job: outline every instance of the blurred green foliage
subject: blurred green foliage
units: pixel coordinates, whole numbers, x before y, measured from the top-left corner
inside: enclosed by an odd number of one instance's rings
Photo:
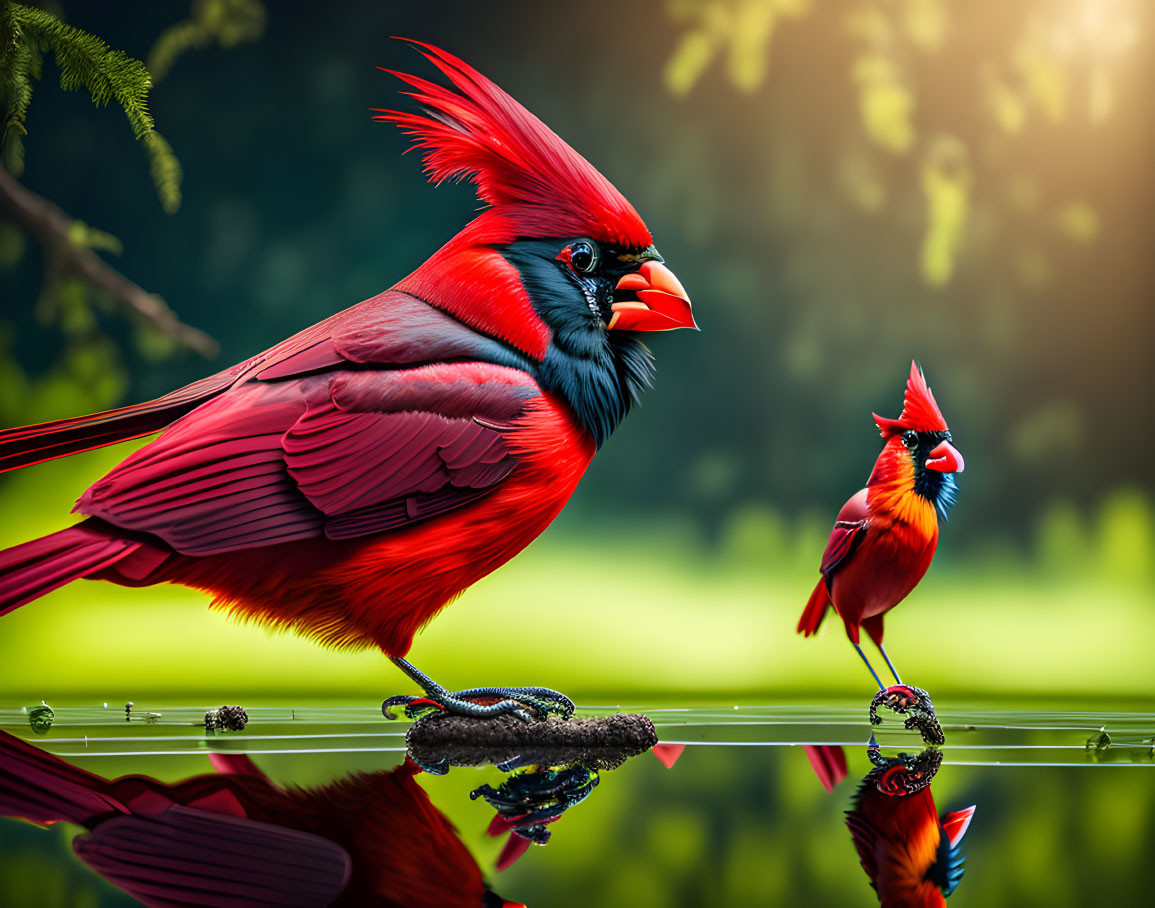
[[[240,44],[257,40],[263,35],[266,21],[266,12],[259,0],[193,0],[190,17],[174,24],[161,33],[149,53],[147,60],[148,68],[155,82],[165,77],[178,58],[191,49],[202,49],[212,44],[228,49]]]
[[[586,703],[615,703],[674,697],[692,700],[866,692],[871,685],[836,616],[829,615],[817,639],[803,639],[793,629],[814,583],[830,520],[818,510],[793,518],[766,503],[750,503],[727,518],[714,545],[707,546],[695,522],[564,516],[542,540],[454,603],[418,637],[412,656],[425,670],[449,685],[548,682]],[[904,675],[941,696],[1155,696],[1155,680],[1145,670],[1155,629],[1150,593],[1155,562],[1155,512],[1148,496],[1135,490],[1119,490],[1089,512],[1061,500],[1040,516],[1029,546],[1002,545],[961,557],[952,550],[951,525],[944,528],[939,557],[922,585],[887,618],[887,648]],[[0,645],[0,687],[9,706],[56,698],[58,703],[160,699],[241,701],[253,696],[289,701],[333,696],[368,702],[407,689],[403,678],[376,652],[331,652],[292,635],[275,636],[210,611],[205,595],[174,586],[133,590],[85,580],[4,617]],[[0,512],[21,517],[0,528],[0,546],[58,527],[75,491],[69,463],[42,464],[0,492]],[[126,445],[89,456],[94,476],[126,454]]]

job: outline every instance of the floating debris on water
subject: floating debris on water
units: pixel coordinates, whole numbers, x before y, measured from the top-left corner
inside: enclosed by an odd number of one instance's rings
[[[212,732],[220,730],[227,731],[242,731],[248,723],[248,716],[246,710],[238,705],[228,705],[206,711],[204,723],[207,731]]]

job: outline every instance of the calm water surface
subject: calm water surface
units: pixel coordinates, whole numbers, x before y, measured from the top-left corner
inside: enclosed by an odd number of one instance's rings
[[[645,752],[609,770],[571,764],[531,770],[457,766],[438,776],[404,763],[406,722],[386,723],[373,708],[322,706],[309,708],[251,707],[246,730],[208,735],[202,726],[204,710],[138,703],[126,723],[123,705],[57,706],[50,729],[33,732],[27,709],[0,709],[0,815],[82,820],[94,831],[62,821],[45,828],[10,819],[0,820],[0,906],[106,906],[138,904],[108,879],[162,903],[179,889],[188,904],[224,904],[230,892],[262,904],[502,905],[500,898],[529,905],[621,906],[935,904],[945,890],[952,906],[1142,904],[1150,890],[1150,843],[1155,836],[1155,714],[1132,709],[974,704],[939,710],[947,745],[925,752],[919,737],[888,715],[871,761],[865,706],[835,704],[630,708],[650,716],[666,749],[661,756]],[[826,792],[819,775],[832,783],[842,756],[847,776]],[[130,774],[139,778],[108,785],[100,781]],[[585,710],[585,715],[607,715],[617,707]]]

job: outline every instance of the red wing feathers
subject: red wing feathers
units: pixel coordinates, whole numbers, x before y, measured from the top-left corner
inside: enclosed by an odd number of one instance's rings
[[[510,420],[538,390],[527,374],[504,367],[458,363],[398,371],[341,372],[267,384],[253,382],[180,421],[93,486],[79,501],[77,509],[126,529],[154,534],[185,555],[207,555],[324,535],[336,539],[379,532],[460,507],[491,491],[515,468],[516,460],[505,446],[502,433],[474,420]]]
[[[837,571],[862,541],[863,532],[868,526],[867,490],[863,489],[848,501],[840,511],[831,533],[821,561],[820,570],[828,587]]]
[[[118,800],[105,780],[68,763],[5,732],[0,730],[0,816],[16,817],[38,824],[48,824],[63,821],[85,824],[102,817],[128,812],[128,808]]]
[[[73,849],[81,860],[117,886],[148,906],[181,906],[194,905],[237,906],[258,904],[304,906],[329,904],[343,891],[349,879],[352,864],[347,850],[326,838],[284,827],[176,805],[154,816],[128,816],[111,819],[73,840]]]
[[[842,508],[830,535],[820,566],[821,578],[813,590],[796,628],[797,632],[809,636],[817,632],[831,603],[831,587],[834,576],[852,554],[861,542],[868,524],[867,490],[863,489],[849,500]]]
[[[225,371],[187,386],[158,399],[95,414],[58,420],[0,431],[0,473],[151,434],[228,388],[236,379],[237,369]]]
[[[254,378],[264,381],[284,380],[353,364],[408,365],[453,360],[471,360],[521,366],[524,360],[507,345],[478,333],[424,302],[400,291],[386,291],[295,335],[280,344],[236,366],[151,401],[97,413],[0,431],[0,473],[158,432],[233,387]]]

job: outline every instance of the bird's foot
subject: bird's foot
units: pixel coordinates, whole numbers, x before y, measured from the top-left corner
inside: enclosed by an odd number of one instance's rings
[[[510,713],[526,722],[545,719],[554,714],[566,720],[574,714],[575,704],[562,693],[548,688],[530,687],[483,687],[451,692],[435,682],[402,657],[391,657],[392,662],[423,689],[423,696],[398,695],[387,699],[382,703],[382,713],[388,720],[396,717],[390,707],[403,705],[406,716],[414,720],[437,712],[471,718],[490,718]]]
[[[918,730],[925,743],[940,746],[945,743],[945,736],[936,715],[930,696],[925,690],[905,684],[897,684],[880,691],[875,695],[870,705],[869,716],[872,725],[880,725],[882,720],[878,713],[878,706],[884,706],[893,711],[907,716],[903,726],[909,730]]]
[[[526,722],[545,719],[554,714],[568,720],[573,714],[576,706],[569,698],[560,692],[546,688],[528,687],[512,687],[508,688],[488,687],[452,692],[435,687],[421,696],[398,695],[386,699],[382,705],[382,713],[388,719],[397,718],[390,707],[404,706],[405,716],[414,720],[436,713],[442,713],[472,718],[489,718],[511,713]]]
[[[927,746],[919,755],[901,753],[894,757],[884,757],[872,733],[867,750],[869,759],[875,768],[867,777],[880,793],[893,796],[908,796],[928,787],[942,764],[943,752],[936,747]]]

